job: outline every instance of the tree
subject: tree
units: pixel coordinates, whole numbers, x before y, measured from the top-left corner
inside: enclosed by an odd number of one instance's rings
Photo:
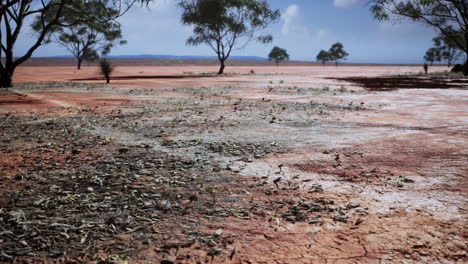
[[[183,0],[178,4],[183,10],[182,21],[185,25],[194,25],[193,34],[187,41],[187,44],[196,46],[204,43],[216,52],[220,64],[220,68],[218,74],[223,74],[225,66],[225,62],[229,57],[234,47],[238,45],[241,40],[245,43],[241,47],[248,44],[251,40],[255,39],[263,44],[272,42],[272,36],[261,34],[264,29],[270,24],[277,21],[280,16],[279,10],[274,11],[270,9],[269,4],[264,0]]]
[[[349,54],[345,51],[343,46],[342,43],[338,42],[334,44],[331,47],[328,52],[332,61],[335,61],[336,65],[337,67],[338,65],[339,60],[346,60],[346,58]]]
[[[104,58],[99,60],[99,64],[101,73],[105,78],[106,79],[106,83],[110,83],[110,74],[114,71],[114,67],[113,66],[107,59]]]
[[[327,62],[332,60],[330,53],[324,50],[321,50],[318,55],[317,54],[316,60],[322,62],[320,63],[325,64]]]
[[[270,60],[274,60],[276,64],[277,68],[280,62],[287,60],[289,60],[289,55],[286,50],[279,47],[275,46],[272,50],[268,56],[269,61]]]
[[[465,0],[407,0],[403,1],[399,0],[370,0],[371,4],[371,11],[377,20],[384,20],[404,18],[425,24],[437,30],[440,34],[449,39],[461,50],[467,55],[467,59],[464,68],[464,74],[468,75],[468,2]],[[453,30],[458,31],[464,37],[460,38],[453,34]]]
[[[100,17],[104,16],[102,7],[98,0],[89,0],[84,7],[84,2],[80,1],[76,1],[64,7],[63,15],[65,23],[72,24],[68,27],[55,27],[50,31],[48,36],[44,43],[48,43],[51,41],[57,42],[66,48],[75,58],[77,62],[77,70],[81,69],[81,65],[84,60],[89,61],[96,61],[99,57],[99,52],[102,55],[107,55],[117,41],[121,45],[127,43],[122,38],[122,34],[120,24],[113,20],[102,21],[94,20],[88,20],[73,24],[75,19],[73,16],[74,10],[82,10],[86,9],[88,13],[94,14]],[[37,17],[32,29],[38,32],[42,29],[41,22],[41,18]],[[107,8],[106,12],[114,17],[119,11],[112,8]]]
[[[426,53],[424,57],[425,61],[429,62],[432,67],[434,62],[435,61],[441,61],[441,49],[439,48],[434,48],[434,47],[427,50]]]
[[[459,48],[451,39],[441,34],[438,34],[440,35],[434,38],[433,37],[434,47],[440,49],[441,53],[441,59],[447,61],[448,67],[452,67],[450,66],[461,57],[463,52]],[[454,37],[456,37],[460,39],[460,41],[464,41],[461,33],[462,32],[451,29],[452,31],[451,31]],[[447,31],[450,30],[450,29],[447,29]]]
[[[86,9],[86,4],[90,0],[43,0],[39,1],[31,0],[2,0],[0,7],[0,88],[12,87],[12,80],[16,67],[27,61],[40,46],[47,42],[47,38],[56,28],[72,26],[81,22],[94,20],[103,22],[116,19],[128,11],[135,3],[147,3],[153,0],[97,0],[102,10],[102,16],[97,16]],[[35,38],[30,44],[26,52],[21,55],[14,54],[14,49],[15,45],[19,39],[21,30],[24,29],[25,23],[28,19],[37,17],[40,27]],[[70,5],[80,1],[85,9],[80,9],[74,10],[65,17],[64,13]],[[115,14],[109,10],[116,10]]]

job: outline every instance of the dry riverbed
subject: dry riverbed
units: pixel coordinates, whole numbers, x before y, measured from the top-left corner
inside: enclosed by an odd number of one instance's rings
[[[143,68],[145,78],[135,77],[136,67],[119,69],[120,78],[113,86],[97,84],[92,71],[57,75],[53,67],[19,73],[25,82],[0,93],[0,262],[11,263],[467,263],[468,92],[465,80],[414,80],[404,75],[405,86],[390,90],[396,79],[379,76],[418,72],[420,68],[372,67],[331,68],[284,67],[278,74],[273,67],[256,68],[253,76],[247,67],[234,67],[231,74],[221,77],[204,76],[202,67],[162,69],[164,77],[152,76],[155,67]],[[58,82],[46,82],[47,70]],[[385,91],[375,88],[381,84]]]

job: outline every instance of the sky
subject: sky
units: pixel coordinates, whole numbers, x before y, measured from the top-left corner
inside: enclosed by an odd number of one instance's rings
[[[237,56],[255,56],[266,57],[273,46],[279,46],[287,50],[293,60],[315,61],[316,56],[321,49],[328,50],[333,43],[338,42],[343,43],[345,50],[349,53],[348,62],[367,63],[423,63],[423,57],[426,50],[432,46],[432,39],[436,34],[434,30],[424,25],[405,21],[396,22],[377,22],[369,11],[368,0],[267,0],[272,9],[279,9],[282,15],[278,22],[268,27],[267,32],[274,36],[271,44],[263,45],[253,42],[241,49],[236,49],[232,55]],[[181,10],[176,6],[177,0],[159,0],[148,7],[135,7],[118,20],[122,26],[123,36],[128,41],[126,45],[115,47],[109,55],[137,55],[141,54],[207,56],[215,56],[211,49],[202,45],[194,47],[186,45],[186,39],[191,35],[192,27],[181,24],[180,19]],[[38,49],[33,56],[38,57],[67,55],[66,49],[56,44],[49,44]],[[32,33],[25,29],[14,51],[19,55],[25,52],[32,40]]]

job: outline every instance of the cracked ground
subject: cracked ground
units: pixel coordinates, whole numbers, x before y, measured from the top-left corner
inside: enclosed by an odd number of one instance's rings
[[[14,88],[0,91],[0,261],[7,263],[467,263],[467,254],[468,94],[464,81],[430,80],[410,75],[420,71],[419,67],[376,66],[310,67],[231,67],[225,77],[206,74],[212,68],[199,66],[155,67],[117,67],[115,82],[105,86],[94,73],[98,70],[90,66],[79,72],[67,67],[23,67],[17,72],[18,82]],[[382,76],[404,76],[405,85],[393,90]],[[366,77],[372,77],[372,90],[362,83]],[[377,89],[381,83],[386,87],[382,92]],[[391,77],[392,85],[398,81],[396,77]]]

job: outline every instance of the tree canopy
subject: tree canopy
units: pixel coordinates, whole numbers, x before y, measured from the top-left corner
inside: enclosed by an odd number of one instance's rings
[[[407,0],[403,1],[399,0],[370,0],[371,4],[371,10],[377,20],[384,20],[404,18],[425,24],[437,30],[440,34],[449,39],[468,56],[468,1],[464,0]],[[464,71],[465,75],[468,75],[468,57],[465,64]],[[455,32],[459,32],[459,34],[452,34]],[[461,34],[462,38],[459,37]]]
[[[77,68],[80,69],[83,61],[95,61],[102,55],[107,55],[116,43],[121,44],[127,43],[123,40],[120,23],[113,20],[100,21],[96,20],[87,20],[77,23],[73,23],[75,19],[74,14],[77,10],[87,10],[88,14],[94,14],[97,16],[104,16],[104,11],[113,16],[119,11],[110,7],[104,10],[98,0],[90,0],[85,5],[82,1],[77,1],[65,7],[63,12],[64,20],[71,25],[67,27],[53,27],[44,43],[51,41],[57,42],[62,45],[74,56],[77,61]],[[42,31],[41,18],[37,17],[33,27],[36,32]]]
[[[281,61],[289,60],[289,55],[286,50],[277,46],[275,46],[271,51],[268,56],[268,59],[271,60],[275,61],[276,65],[277,67]]]
[[[431,65],[432,66],[435,61],[441,61],[441,50],[438,48],[433,48],[435,47],[428,49],[424,57],[425,61],[429,62]]]
[[[331,57],[330,53],[324,50],[321,50],[317,56],[316,55],[316,60],[322,63],[323,64],[324,64],[329,61],[332,61],[332,57]]]
[[[224,73],[225,63],[236,45],[242,47],[252,40],[256,40],[262,43],[268,43],[272,41],[272,36],[263,32],[269,24],[277,21],[280,16],[279,10],[272,10],[266,0],[219,0],[215,1],[209,0],[182,0],[178,5],[183,8],[182,21],[185,25],[194,25],[193,34],[187,41],[188,45],[195,45],[205,44],[215,51],[220,62],[220,67],[218,74]]]
[[[342,43],[338,42],[334,44],[331,47],[328,52],[332,61],[336,61],[335,62],[337,66],[340,60],[346,60],[347,56],[349,55],[344,49],[344,47]]]
[[[1,3],[0,8],[0,87],[11,87],[13,75],[17,66],[27,61],[40,46],[47,42],[47,38],[56,28],[72,26],[81,22],[94,20],[103,22],[116,19],[128,11],[134,5],[138,3],[145,4],[153,0],[96,0],[102,8],[98,14],[90,12],[86,9],[86,5],[90,0],[8,0]],[[40,27],[35,38],[30,44],[26,52],[20,55],[14,53],[14,47],[20,37],[20,33],[24,26],[27,19],[37,17]],[[78,3],[84,8],[73,9],[73,12],[68,12],[65,17],[65,10]]]
[[[454,41],[450,38],[441,34],[440,33],[437,37],[433,38],[434,48],[439,49],[440,53],[441,60],[443,60],[447,61],[448,67],[452,67],[450,66],[461,57],[463,52],[459,48]],[[452,29],[453,30],[451,34],[452,34],[461,41],[464,41],[462,36],[461,31],[456,31]]]

